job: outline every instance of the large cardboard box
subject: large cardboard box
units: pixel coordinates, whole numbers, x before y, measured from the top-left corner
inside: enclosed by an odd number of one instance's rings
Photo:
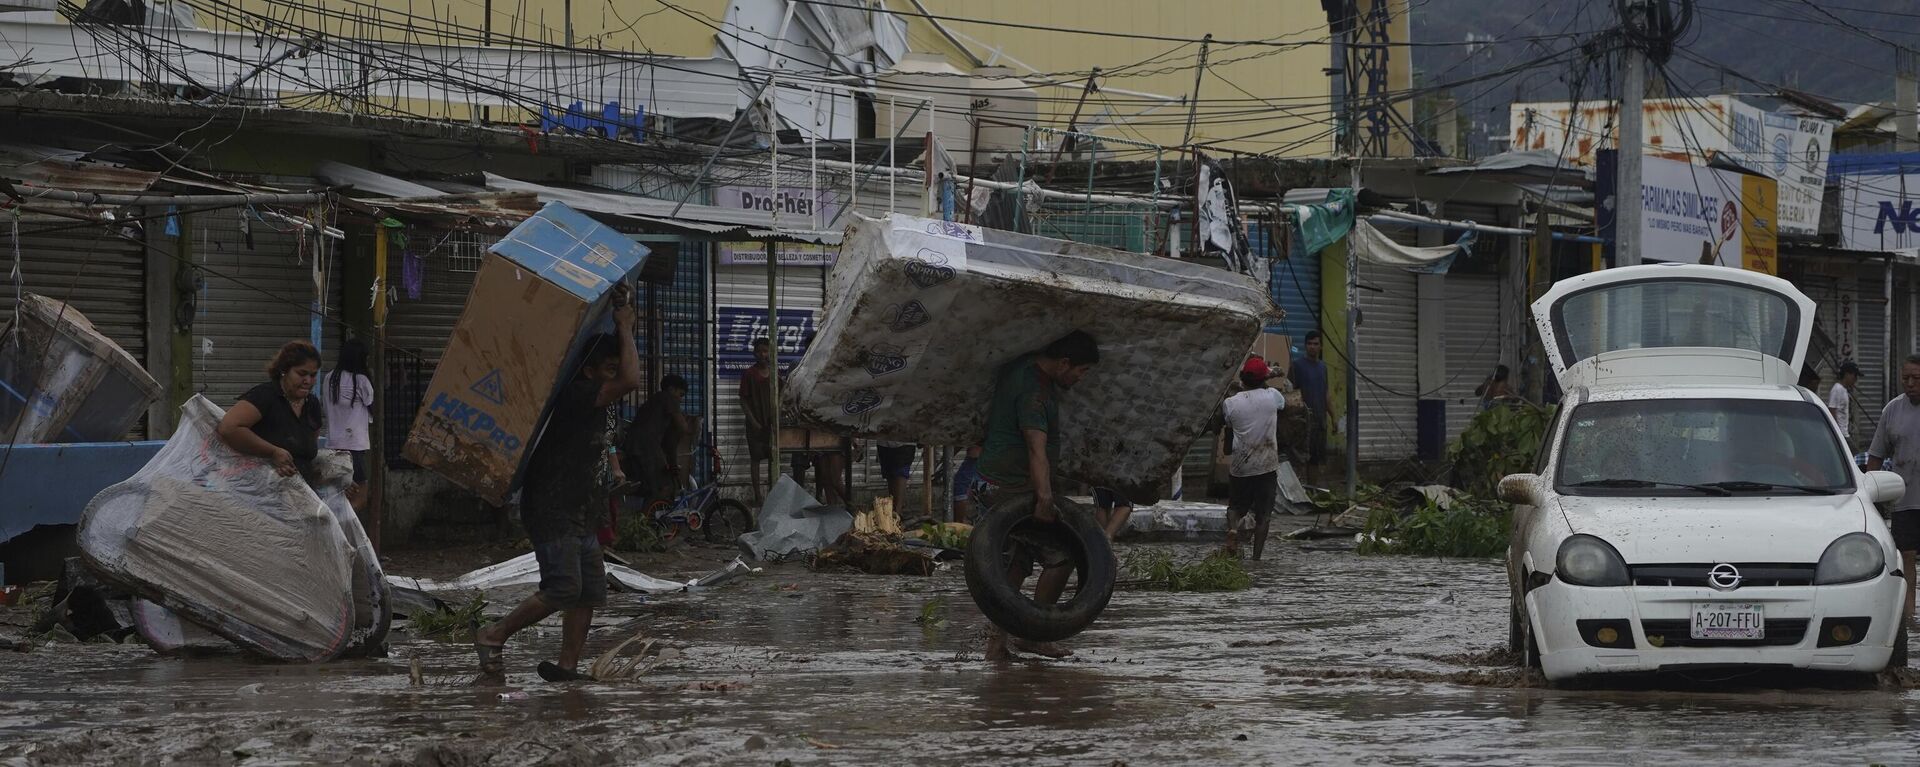
[[[960,447],[980,442],[997,369],[1077,329],[1095,336],[1102,359],[1089,377],[1062,397],[1062,475],[1119,492],[1143,505],[1157,499],[1220,403],[1273,310],[1264,289],[1249,277],[1206,265],[1027,235],[898,215],[879,220],[862,218],[850,227],[828,283],[829,304],[816,338],[782,390],[801,417],[793,426],[829,429],[851,436]]]
[[[493,247],[484,261],[404,447],[404,455],[414,463],[437,472],[492,504],[504,505],[517,485],[518,475],[536,441],[556,391],[574,371],[586,340],[604,325],[607,298],[614,286],[638,269],[648,254],[647,248],[560,203],[551,203]]]

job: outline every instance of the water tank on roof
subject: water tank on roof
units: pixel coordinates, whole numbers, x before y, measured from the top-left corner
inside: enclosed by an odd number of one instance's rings
[[[1026,136],[1026,128],[1035,125],[1038,117],[1038,94],[1023,81],[1015,77],[1012,69],[1004,67],[982,67],[974,70],[972,89],[974,114],[979,122],[976,149],[983,163],[994,155],[1019,151]]]
[[[916,141],[925,137],[930,124],[944,147],[960,162],[971,146],[972,128],[970,119],[972,76],[937,55],[910,53],[893,68],[882,73],[878,79],[881,93],[875,104],[877,135],[883,138],[899,134],[901,142]],[[930,109],[924,106],[929,98],[933,103]]]

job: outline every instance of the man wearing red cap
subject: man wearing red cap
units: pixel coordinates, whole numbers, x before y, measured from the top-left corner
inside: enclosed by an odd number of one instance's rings
[[[1252,558],[1261,559],[1278,490],[1278,475],[1281,459],[1276,433],[1279,412],[1285,408],[1284,394],[1266,384],[1274,375],[1262,358],[1254,357],[1246,362],[1239,377],[1245,390],[1228,398],[1221,408],[1231,439],[1231,455],[1228,514],[1228,551],[1238,553],[1240,523],[1247,513],[1252,513],[1256,521]]]

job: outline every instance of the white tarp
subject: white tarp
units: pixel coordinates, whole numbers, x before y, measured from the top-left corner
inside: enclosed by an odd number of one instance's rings
[[[197,395],[182,407],[178,430],[154,458],[133,477],[100,493],[83,512],[76,536],[85,562],[101,577],[249,649],[284,660],[319,661],[336,657],[357,639],[365,640],[382,618],[361,614],[372,602],[365,563],[357,563],[356,548],[336,516],[300,477],[280,477],[266,461],[234,452],[217,437],[216,428],[225,411]]]
[[[1088,245],[895,214],[881,220],[860,218],[847,232],[840,259],[829,276],[827,309],[814,344],[796,367],[784,392],[801,418],[814,426],[876,439],[962,447],[981,441],[996,369],[1077,329],[1097,339],[1102,360],[1089,377],[1062,396],[1062,474],[1144,501],[1156,499],[1219,403],[1270,313],[1270,299],[1256,281],[1215,267]]]
[[[1349,246],[1354,249],[1355,256],[1360,262],[1418,270],[1444,271],[1445,265],[1463,249],[1459,244],[1429,247],[1408,246],[1395,242],[1363,219],[1357,219],[1349,235]]]

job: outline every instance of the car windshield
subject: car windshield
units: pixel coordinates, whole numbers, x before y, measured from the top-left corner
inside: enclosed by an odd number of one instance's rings
[[[1711,495],[1852,492],[1853,480],[1848,459],[1821,407],[1803,400],[1655,399],[1581,404],[1570,416],[1559,457],[1556,483],[1562,493],[1581,495],[1621,494],[1650,495]]]

